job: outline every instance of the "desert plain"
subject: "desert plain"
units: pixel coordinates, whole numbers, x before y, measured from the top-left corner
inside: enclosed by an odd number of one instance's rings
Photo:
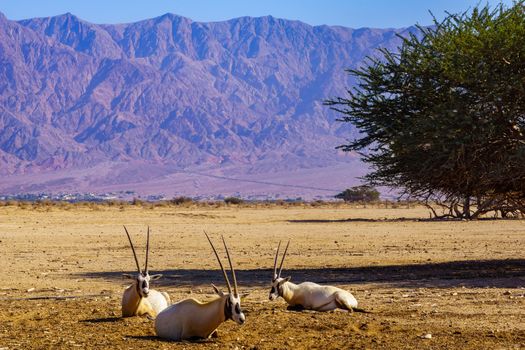
[[[0,349],[370,349],[525,349],[525,220],[428,221],[428,210],[423,207],[367,207],[343,205],[260,206],[252,205],[231,206],[195,205],[174,206],[34,205],[0,206]],[[242,327],[229,320],[218,327],[218,337],[201,341],[176,343],[160,340],[155,335],[153,322],[146,317],[120,318],[121,291],[130,283],[120,275],[135,271],[135,264],[122,225],[126,225],[131,233],[140,259],[144,259],[146,225],[151,227],[150,271],[165,275],[152,287],[169,293],[173,302],[189,297],[207,301],[214,298],[211,282],[226,290],[217,262],[202,231],[207,231],[218,244],[221,233],[228,242],[233,258],[247,321]],[[288,311],[282,298],[270,303],[268,296],[275,250],[279,241],[291,241],[282,276],[291,276],[293,282],[311,281],[339,286],[352,292],[367,313]]]

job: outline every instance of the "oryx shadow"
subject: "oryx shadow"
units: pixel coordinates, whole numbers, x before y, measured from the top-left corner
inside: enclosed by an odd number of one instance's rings
[[[91,323],[95,324],[100,323],[112,323],[124,321],[122,317],[106,317],[104,318],[97,318],[81,320],[80,322],[85,323]]]
[[[468,287],[488,287],[511,288],[525,287],[525,259],[496,259],[492,260],[472,260],[415,264],[352,267],[346,268],[323,268],[283,269],[283,276],[291,276],[293,282],[298,283],[308,281],[325,284],[336,284],[346,285],[371,283],[397,287],[427,287],[431,288]],[[182,269],[178,270],[170,269],[154,272],[163,274],[163,278],[154,282],[156,286],[179,287],[207,287],[212,283],[219,285],[224,284],[221,270]],[[268,287],[273,273],[273,269],[237,269],[236,274],[239,286],[249,288]],[[121,272],[87,272],[79,275],[85,278],[100,279],[114,281],[122,281]],[[79,274],[73,276],[78,279]]]
[[[166,339],[156,336],[151,335],[147,335],[139,336],[132,335],[128,336],[124,336],[130,339],[150,341],[167,343],[184,345],[185,344],[206,344],[208,343],[213,344],[215,340],[211,339],[207,339],[195,337],[196,338],[187,339],[179,341],[177,341]]]
[[[140,336],[132,335],[126,335],[125,338],[132,339],[140,340],[155,341],[167,341],[159,337],[152,335],[144,335]]]

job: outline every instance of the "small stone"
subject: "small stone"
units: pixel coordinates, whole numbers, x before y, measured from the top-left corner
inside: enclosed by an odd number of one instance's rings
[[[432,338],[432,334],[428,333],[423,335],[420,337],[423,339],[430,339]]]
[[[511,292],[510,291],[506,291],[502,294],[505,295],[511,295]]]
[[[33,287],[26,290],[28,291],[25,291],[29,293],[34,291],[37,290]]]

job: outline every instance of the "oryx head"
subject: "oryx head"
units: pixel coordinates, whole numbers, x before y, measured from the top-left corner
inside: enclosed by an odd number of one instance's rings
[[[272,277],[271,289],[269,295],[269,299],[273,301],[282,295],[281,289],[283,284],[291,279],[291,277],[282,278],[281,275],[283,263],[289,246],[290,240],[289,240],[286,247],[283,255],[281,260],[280,267],[277,273],[277,263],[281,242],[279,242],[277,250],[274,261],[273,278]]]
[[[127,235],[129,241],[137,267],[138,273],[137,275],[123,274],[124,277],[135,280],[135,285],[138,294],[142,297],[148,297],[150,289],[150,281],[156,280],[163,276],[161,274],[149,275],[148,267],[149,245],[149,241],[150,231],[148,225],[147,234],[146,252],[145,265],[144,270],[141,270],[135,250],[129,234],[125,226],[124,227],[125,231]]]
[[[226,319],[231,319],[240,325],[242,325],[245,321],[245,316],[241,308],[241,299],[238,291],[236,277],[235,273],[230,256],[229,251],[223,236],[221,236],[223,243],[227,256],[234,284],[234,289],[232,294],[232,289],[226,272],[215,248],[207,233],[204,232],[209,242],[218,261],[228,288],[228,294],[225,294],[212,284],[215,291],[220,297],[226,299],[225,304],[224,310]]]

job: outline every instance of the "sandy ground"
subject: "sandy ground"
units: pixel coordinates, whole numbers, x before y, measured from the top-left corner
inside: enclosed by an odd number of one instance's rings
[[[525,224],[520,220],[463,222],[431,222],[414,220],[429,217],[424,208],[385,209],[334,207],[213,208],[207,207],[162,207],[151,209],[136,207],[26,207],[9,206],[0,209],[0,349],[130,349],[134,348],[185,349],[197,348],[268,349],[300,348],[339,349],[525,349]],[[217,243],[220,233],[226,237],[236,266],[247,322],[242,327],[230,321],[219,326],[219,338],[196,342],[171,343],[156,338],[152,321],[145,318],[120,318],[120,297],[128,282],[121,277],[122,272],[134,272],[134,262],[122,227],[127,225],[138,249],[139,259],[144,258],[146,224],[152,228],[150,271],[165,274],[153,287],[168,292],[174,301],[190,297],[206,301],[213,298],[210,282],[225,287],[215,259],[202,231],[207,230]],[[268,296],[273,258],[278,240],[292,240],[283,273],[295,282],[310,281],[333,284],[351,291],[368,314],[340,312],[319,313],[287,311],[284,300],[269,302]]]

